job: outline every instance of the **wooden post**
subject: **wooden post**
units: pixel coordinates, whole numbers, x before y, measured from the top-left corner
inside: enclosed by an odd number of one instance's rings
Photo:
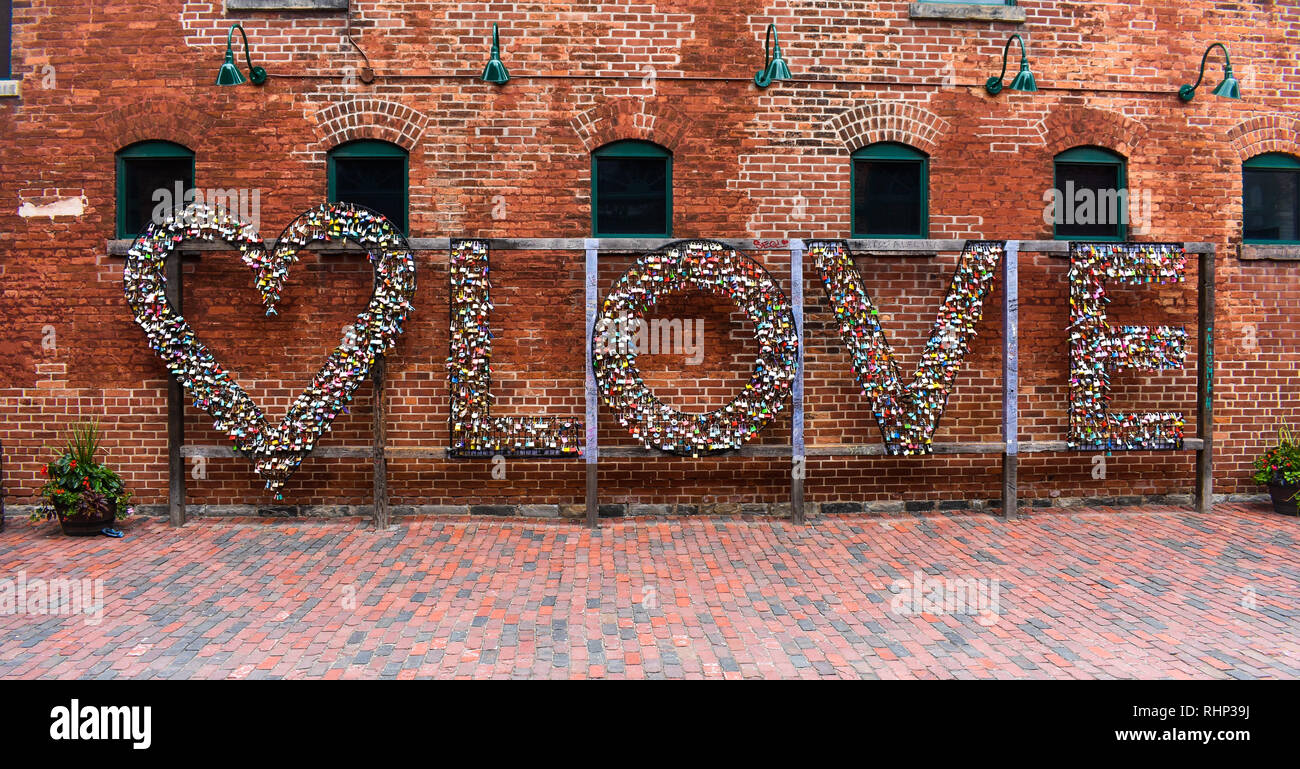
[[[169,494],[168,502],[169,522],[170,526],[182,526],[186,521],[186,468],[182,451],[184,443],[184,390],[174,376],[169,376],[167,394],[168,434],[168,460]],[[168,254],[164,267],[166,280],[166,299],[179,316],[183,311],[182,266],[182,254],[174,250]]]
[[[598,458],[599,452],[597,432],[598,408],[598,398],[591,350],[597,309],[598,293],[597,289],[598,273],[599,242],[595,239],[585,239],[585,285],[585,442],[584,453],[586,476],[586,524],[594,529],[598,523]]]
[[[1002,503],[1004,520],[1014,520],[1018,514],[1018,493],[1017,484],[1019,447],[1018,442],[1018,259],[1020,241],[1006,241],[1002,263],[1002,277],[1004,297],[1003,310],[1004,341],[1003,346],[1003,416],[1002,437],[1004,445],[1002,456]]]
[[[385,395],[386,361],[384,354],[377,355],[371,369],[371,375],[373,390],[373,443],[372,447],[373,465],[373,523],[377,530],[387,529],[391,524],[387,483],[386,438],[386,400]]]
[[[1197,512],[1206,513],[1211,512],[1213,501],[1213,443],[1214,421],[1213,405],[1215,294],[1215,247],[1211,247],[1199,255],[1198,286],[1198,323],[1199,337],[1198,362],[1198,431],[1203,445],[1197,450],[1195,502]]]
[[[804,376],[805,346],[803,307],[803,256],[805,248],[803,240],[792,240],[790,246],[791,301],[798,342],[797,367],[792,390],[792,421],[791,514],[794,524],[805,524],[804,497],[805,476],[807,471],[805,448]]]
[[[3,465],[3,444],[0,442],[0,532],[3,532],[5,527],[5,499],[7,492],[4,486]]]

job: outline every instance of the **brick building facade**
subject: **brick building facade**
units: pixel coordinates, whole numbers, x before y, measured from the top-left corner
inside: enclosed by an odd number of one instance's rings
[[[257,190],[265,237],[327,197],[327,154],[354,139],[384,140],[408,152],[410,237],[590,238],[592,152],[618,139],[648,140],[672,153],[672,236],[747,239],[850,237],[850,153],[882,141],[907,145],[927,155],[930,239],[1052,239],[1042,213],[1056,155],[1075,147],[1102,147],[1124,158],[1133,205],[1149,192],[1150,220],[1131,239],[1216,244],[1216,493],[1255,494],[1248,467],[1280,423],[1299,421],[1300,247],[1243,245],[1242,163],[1264,153],[1300,154],[1300,3],[1279,1],[1020,2],[1013,6],[891,2],[744,2],[717,0],[605,3],[312,2],[15,0],[11,67],[21,95],[0,99],[0,294],[0,430],[10,502],[32,502],[48,447],[78,415],[102,418],[108,457],[146,506],[167,500],[166,372],[147,347],[122,298],[122,257],[108,253],[117,231],[116,153],[141,141],[168,141],[193,151],[196,188]],[[421,250],[414,312],[388,363],[389,490],[394,506],[531,505],[542,515],[575,509],[585,493],[582,461],[509,459],[502,479],[487,461],[402,456],[402,449],[448,446],[448,254]],[[288,407],[369,292],[369,265],[355,255],[307,254],[290,279],[278,318],[265,318],[246,269],[235,256],[207,253],[185,265],[185,315],[269,412]],[[583,253],[555,251],[493,254],[493,393],[498,414],[583,417]],[[829,511],[895,504],[985,504],[999,496],[999,462],[986,454],[923,457],[829,457],[808,460],[807,499]],[[788,498],[789,459],[724,456],[603,459],[601,501],[621,505],[688,505],[719,512],[774,509]],[[1020,263],[1021,440],[1063,440],[1067,429],[1068,259],[1025,253]],[[1194,471],[1190,452],[1126,452],[1107,457],[1066,452],[1031,455],[1020,462],[1021,496],[1039,505],[1082,498],[1189,495]],[[723,404],[743,385],[754,353],[751,332],[726,301],[685,295],[662,306],[663,315],[704,320],[704,361],[688,367],[679,355],[643,355],[647,378],[666,401],[693,410]],[[808,445],[879,442],[879,432],[838,338],[822,287],[811,269],[805,272]],[[1187,435],[1196,436],[1196,270],[1184,285],[1113,291],[1116,322],[1185,325],[1191,332],[1185,370],[1114,375],[1116,407],[1187,412]],[[907,372],[914,366],[957,256],[872,255],[858,261]],[[935,441],[997,440],[1001,409],[1000,318],[987,311]],[[285,502],[319,511],[369,504],[371,462],[360,458],[311,456],[285,489]],[[189,502],[215,512],[272,501],[244,458],[190,459]],[[266,85],[214,86],[228,27],[238,21],[247,31],[254,63],[271,73]],[[1010,34],[1023,35],[1040,90],[987,95]],[[1194,81],[1207,45],[1226,44],[1245,96],[1240,102],[1210,95],[1223,63],[1214,57],[1194,101],[1179,100],[1178,86]],[[368,385],[320,446],[367,446],[372,432]],[[756,88],[767,24],[774,22],[794,79]],[[498,22],[509,84],[482,83],[492,24]],[[187,410],[188,443],[223,445],[206,414]],[[778,248],[753,252],[789,292],[788,253]],[[602,446],[633,446],[635,441],[605,413],[599,425]],[[632,261],[632,256],[601,257],[602,292]],[[788,411],[757,439],[774,445],[790,440]]]

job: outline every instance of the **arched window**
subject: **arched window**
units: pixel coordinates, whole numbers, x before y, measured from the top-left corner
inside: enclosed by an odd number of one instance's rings
[[[1127,235],[1128,211],[1128,197],[1125,159],[1112,151],[1098,147],[1085,146],[1068,149],[1055,157],[1054,184],[1055,211],[1054,234],[1057,239],[1080,239],[1106,241],[1122,241]]]
[[[928,238],[928,155],[903,143],[879,142],[859,149],[851,155],[851,184],[852,196],[851,229],[852,237],[881,238]]]
[[[602,146],[592,153],[591,198],[593,237],[670,237],[672,230],[672,155],[667,149],[649,142],[625,139]]]
[[[1293,244],[1300,243],[1300,158],[1280,153],[1266,153],[1251,158],[1243,164],[1243,238],[1247,243],[1274,243]]]
[[[408,233],[408,153],[404,148],[388,142],[375,140],[357,140],[337,146],[328,153],[328,199],[332,202],[345,202],[364,206],[384,215],[403,233]]]
[[[194,153],[186,147],[168,141],[143,141],[121,149],[116,154],[116,232],[118,238],[136,238],[155,220],[163,221],[182,210],[186,204],[186,193],[194,188]]]

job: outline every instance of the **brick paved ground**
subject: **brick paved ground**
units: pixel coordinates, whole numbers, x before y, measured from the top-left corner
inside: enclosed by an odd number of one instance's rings
[[[23,677],[637,677],[1176,677],[1300,677],[1300,558],[1298,522],[1255,507],[1223,506],[1207,517],[1175,509],[1043,513],[1009,524],[985,516],[828,518],[802,529],[783,522],[706,519],[604,521],[598,534],[562,521],[416,519],[380,534],[355,521],[199,521],[177,531],[156,520],[136,521],[124,540],[65,538],[52,526],[13,521],[0,537],[0,579],[103,578],[105,614],[97,626],[69,616],[0,615],[0,675]],[[913,580],[916,569],[938,578],[999,580],[995,607],[989,582],[984,597],[997,613],[903,614],[914,594],[895,580]]]

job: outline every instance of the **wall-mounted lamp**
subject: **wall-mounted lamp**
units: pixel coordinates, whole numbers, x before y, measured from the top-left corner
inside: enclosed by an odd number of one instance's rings
[[[765,60],[763,69],[755,74],[754,83],[760,88],[766,88],[774,81],[791,79],[791,73],[782,55],[777,36],[774,23],[769,23],[767,30],[765,44]]]
[[[988,80],[985,87],[988,93],[995,96],[1003,90],[1003,81],[1005,77],[1010,46],[1013,40],[1019,42],[1021,50],[1021,59],[1020,70],[1008,87],[1012,90],[1026,92],[1034,92],[1038,90],[1035,78],[1030,70],[1024,41],[1019,34],[1014,34],[1007,40],[1004,50],[1002,69],[1000,76]]]
[[[510,77],[507,70],[500,57],[500,51],[498,25],[494,22],[492,43],[490,57],[481,77],[482,81],[492,83],[496,85],[503,85],[509,81]]]
[[[1186,102],[1193,100],[1197,89],[1203,80],[1206,65],[1210,52],[1216,47],[1221,48],[1225,56],[1224,79],[1213,91],[1214,95],[1231,99],[1241,99],[1240,83],[1234,76],[1227,48],[1221,43],[1216,42],[1210,45],[1206,50],[1201,63],[1200,72],[1195,84],[1182,86],[1178,92],[1181,99]]]
[[[249,80],[256,85],[261,85],[265,83],[268,77],[265,68],[252,66],[247,38],[241,24],[235,24],[230,27],[227,38],[227,48],[224,62],[221,66],[215,82],[220,86],[226,86],[239,85],[245,82],[245,78],[234,62],[233,47],[233,32],[238,29],[243,39],[246,60],[249,70]]]

